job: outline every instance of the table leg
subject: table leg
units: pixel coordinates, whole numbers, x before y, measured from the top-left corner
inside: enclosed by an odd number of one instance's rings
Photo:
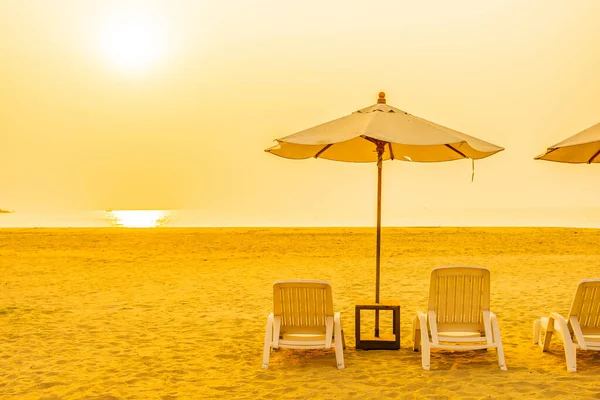
[[[356,347],[357,349],[361,348],[360,333],[360,308],[356,307],[355,310],[355,331]]]

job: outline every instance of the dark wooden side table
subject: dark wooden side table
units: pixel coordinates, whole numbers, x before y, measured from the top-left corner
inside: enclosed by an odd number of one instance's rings
[[[361,299],[356,301],[355,312],[355,327],[356,349],[371,350],[381,349],[382,350],[396,350],[400,349],[400,306],[397,300],[381,300],[378,304],[371,300],[365,300]],[[393,314],[393,319],[392,323],[393,329],[393,334],[381,334],[377,337],[369,335],[361,338],[360,325],[360,316],[361,310],[391,310]]]

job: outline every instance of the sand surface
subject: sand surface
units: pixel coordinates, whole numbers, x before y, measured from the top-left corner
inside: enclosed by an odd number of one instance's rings
[[[401,349],[397,351],[357,351],[354,347],[354,306],[356,298],[375,297],[375,238],[374,229],[103,229],[0,229],[0,399],[118,399],[212,398],[216,399],[311,398],[365,399],[370,398],[600,398],[600,352],[578,352],[578,373],[567,373],[562,345],[555,339],[548,354],[532,344],[532,320],[553,311],[567,314],[578,280],[600,276],[600,231],[591,229],[516,228],[384,228],[382,239],[382,299],[397,299],[401,305]],[[495,350],[457,353],[433,352],[431,372],[422,370],[420,354],[412,352],[411,321],[417,310],[426,310],[430,269],[446,265],[472,265],[489,267],[492,278],[492,309],[498,316],[509,371],[499,370]],[[272,282],[290,278],[326,279],[332,282],[335,308],[341,312],[347,347],[345,354],[346,370],[336,370],[333,350],[280,350],[272,353],[269,369],[261,369],[265,322],[272,305]],[[382,330],[388,329],[390,316],[382,314]]]

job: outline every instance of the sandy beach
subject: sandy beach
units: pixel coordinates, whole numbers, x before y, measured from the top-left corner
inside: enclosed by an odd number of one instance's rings
[[[600,353],[577,352],[578,373],[567,373],[562,345],[556,340],[545,355],[532,342],[532,320],[554,311],[567,314],[578,280],[600,276],[600,230],[549,228],[383,228],[381,298],[398,300],[401,305],[401,349],[397,351],[355,351],[354,311],[355,299],[375,297],[375,230],[364,228],[301,229],[105,229],[0,229],[0,399],[194,399],[425,398],[600,398]],[[426,309],[430,269],[446,265],[476,265],[491,269],[492,309],[498,317],[509,371],[498,369],[495,350],[457,353],[433,352],[431,372],[422,370],[420,354],[412,352],[411,321],[417,311]],[[261,369],[265,323],[272,304],[272,282],[290,278],[326,279],[332,283],[335,309],[341,312],[346,341],[345,370],[336,370],[333,350],[294,351],[280,350],[272,353],[269,369]],[[385,313],[381,330],[390,326]]]

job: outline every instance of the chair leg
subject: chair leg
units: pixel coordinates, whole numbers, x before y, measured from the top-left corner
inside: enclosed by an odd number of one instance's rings
[[[345,369],[343,350],[345,341],[343,335],[341,327],[341,318],[339,313],[334,313],[334,323],[335,345],[335,352],[337,367],[339,369]]]
[[[542,336],[540,333],[540,342],[539,344],[543,352],[549,351],[550,344],[554,330],[554,318],[542,318],[540,322],[541,326],[540,330],[545,328],[545,332]]]
[[[537,332],[539,344],[543,352],[548,351],[550,346],[552,336],[554,333],[563,344],[565,355],[567,371],[570,372],[576,372],[576,348],[571,337],[571,333],[565,319],[557,313],[552,313],[550,317],[544,317],[534,322],[534,336]],[[544,334],[541,333],[545,330]]]
[[[412,332],[413,350],[414,352],[418,352],[420,347],[421,336],[419,320],[416,316],[413,319],[413,328]]]
[[[264,351],[262,368],[267,370],[270,357],[270,353],[273,335],[273,312],[268,317],[266,328],[264,346]]]
[[[501,370],[507,370],[507,366],[506,366],[503,348],[500,331],[497,319],[495,315],[491,315],[491,324],[493,335],[493,340],[496,345],[497,355],[498,359],[498,363]]]
[[[541,321],[542,320],[538,319],[534,321],[533,328],[533,344],[538,344],[540,340],[541,326]]]
[[[427,317],[424,313],[419,313],[418,315],[420,335],[420,347],[422,355],[422,368],[425,370],[430,370],[430,348],[429,335],[427,327]]]
[[[570,344],[565,343],[567,342],[563,342],[564,344],[564,348],[567,367],[567,371],[570,372],[576,372],[576,351],[575,347],[572,343]]]
[[[571,334],[566,323],[563,319],[550,317],[547,330],[552,322],[556,336],[562,341],[564,349],[567,371],[570,372],[576,372],[576,348],[571,337]]]
[[[422,358],[422,368],[425,370],[430,370],[430,350],[429,341],[427,340],[422,340],[421,348]]]

